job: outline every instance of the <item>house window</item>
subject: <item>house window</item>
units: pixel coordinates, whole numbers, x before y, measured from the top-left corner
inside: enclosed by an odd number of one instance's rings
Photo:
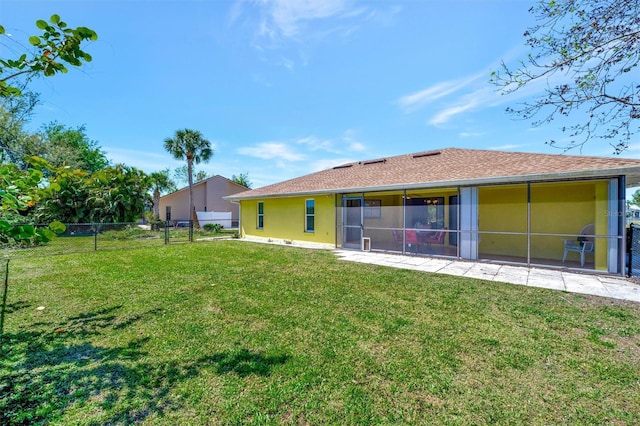
[[[381,200],[364,200],[364,218],[381,218]]]
[[[166,206],[165,213],[166,213],[165,216],[166,216],[165,219],[166,221],[170,221],[171,219],[171,206]]]
[[[315,203],[313,199],[309,199],[305,201],[305,232],[314,232],[315,228]]]
[[[263,229],[264,221],[264,203],[262,202],[258,202],[257,211],[257,229]]]

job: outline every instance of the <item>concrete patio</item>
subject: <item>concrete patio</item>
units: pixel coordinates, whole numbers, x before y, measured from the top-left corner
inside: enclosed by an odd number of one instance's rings
[[[383,266],[466,277],[563,291],[626,300],[640,303],[640,286],[622,277],[598,274],[584,274],[559,270],[510,265],[503,265],[491,263],[463,261],[452,259],[413,256],[345,250],[334,250],[340,260],[379,265]]]

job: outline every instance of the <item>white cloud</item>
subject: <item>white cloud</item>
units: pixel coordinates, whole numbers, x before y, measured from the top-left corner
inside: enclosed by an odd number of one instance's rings
[[[359,142],[354,141],[350,143],[349,148],[350,151],[359,152],[365,151],[366,150],[366,146],[363,144]]]
[[[366,150],[366,146],[355,139],[355,131],[351,129],[345,131],[341,137],[333,139],[326,139],[310,136],[298,139],[295,141],[297,144],[306,146],[311,151],[323,151],[335,154],[342,154],[348,151],[351,152],[361,152]]]
[[[232,25],[236,22],[243,12],[244,0],[236,0],[232,5],[227,16],[227,25]]]
[[[281,0],[273,0],[269,2],[270,6],[270,17],[278,32],[286,37],[292,37],[296,35],[300,32],[300,28],[306,21],[310,21],[329,18],[346,12],[350,2],[343,0],[311,0],[303,1]]]
[[[357,136],[356,131],[352,129],[348,129],[343,133],[342,138],[342,142],[347,145],[347,150],[354,152],[362,152],[366,150],[366,146],[362,143],[357,140]]]
[[[258,143],[251,146],[241,147],[235,151],[239,154],[269,161],[268,173],[253,175],[250,169],[250,176],[256,185],[263,185],[305,174],[327,169],[339,165],[355,161],[357,161],[350,157],[353,153],[360,153],[366,150],[365,144],[357,140],[357,132],[352,129],[348,129],[339,136],[334,138],[323,138],[312,135],[289,140],[273,141]]]
[[[525,99],[531,99],[543,93],[549,87],[565,81],[570,77],[567,73],[555,73],[548,79],[541,79],[532,82],[514,92],[504,95],[498,86],[489,83],[490,70],[499,68],[501,61],[494,61],[483,70],[459,79],[438,82],[422,90],[402,96],[395,101],[405,112],[413,112],[429,105],[431,110],[428,125],[439,126],[446,124],[455,117],[465,112],[508,104],[515,104]],[[523,49],[519,47],[505,53],[507,59],[517,56]]]
[[[451,106],[439,112],[429,119],[428,123],[435,126],[441,125],[447,123],[450,119],[456,115],[460,114],[475,107],[477,104],[472,104],[468,104]]]
[[[403,6],[393,5],[385,9],[379,8],[375,10],[368,11],[367,18],[369,20],[377,23],[383,26],[388,27],[393,26],[396,22],[396,16],[403,10]]]
[[[464,138],[475,137],[479,137],[484,135],[484,133],[482,132],[461,132],[457,135],[460,137]]]
[[[311,136],[301,138],[296,141],[297,144],[305,145],[308,149],[312,151],[316,151],[321,150],[334,153],[338,152],[335,148],[334,142],[330,139],[323,139]]]
[[[289,0],[262,0],[257,2],[263,8],[262,13],[262,19],[260,25],[260,35],[267,36],[273,38],[277,36],[281,36],[287,38],[292,38],[298,36],[306,25],[310,22],[336,17],[344,16],[348,16],[355,11],[351,7],[351,1],[347,0],[307,0],[303,1]]]
[[[428,120],[429,124],[436,126],[445,124],[457,115],[470,110],[475,110],[479,108],[497,106],[505,102],[502,96],[495,92],[492,87],[486,85],[470,93],[462,95],[452,101]]]
[[[423,90],[407,95],[403,96],[397,100],[397,103],[407,111],[413,111],[426,104],[456,91],[458,89],[450,82],[442,82]]]
[[[441,82],[425,89],[411,94],[400,97],[396,102],[407,112],[414,111],[427,104],[451,94],[459,91],[470,84],[479,80],[485,73],[479,73],[463,79]]]
[[[265,143],[260,143],[252,147],[243,147],[238,149],[237,152],[242,155],[268,160],[273,159],[291,161],[301,161],[305,159],[305,155],[292,151],[285,143],[279,142],[263,142]]]
[[[243,31],[248,28],[252,31],[250,45],[263,55],[261,59],[293,71],[297,68],[308,64],[313,54],[313,46],[328,40],[347,40],[364,25],[371,25],[388,27],[395,24],[397,15],[403,8],[396,6],[390,6],[380,3],[363,3],[356,0],[236,0],[229,8],[226,19],[228,25],[238,27]],[[286,58],[276,55],[272,58],[269,52],[286,51],[292,52],[297,50],[297,54]]]
[[[490,150],[494,150],[501,151],[518,149],[523,147],[526,145],[520,144],[503,144],[505,145],[493,146],[486,149]]]
[[[312,39],[321,40],[333,34],[347,36],[355,30],[363,23],[369,21],[377,22],[371,12],[375,10],[370,6],[355,6],[355,0],[251,0],[251,7],[243,7],[248,0],[238,0],[231,6],[227,16],[227,22],[231,25],[239,21],[242,14],[246,15],[246,19],[241,23],[253,22],[257,38],[254,42],[254,47],[261,50],[265,47],[281,47],[281,42],[288,40],[300,41],[308,41]],[[391,17],[398,11],[393,8],[382,15]],[[258,14],[251,16],[252,11]]]

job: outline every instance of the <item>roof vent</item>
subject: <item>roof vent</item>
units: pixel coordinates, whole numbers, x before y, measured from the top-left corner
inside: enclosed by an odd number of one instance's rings
[[[350,164],[346,164],[333,167],[334,171],[336,169],[340,169],[352,167],[353,165],[351,162]]]
[[[374,160],[371,160],[362,162],[361,164],[364,165],[369,165],[373,164],[386,163],[387,160],[385,159],[378,159]]]
[[[425,152],[417,153],[413,155],[413,159],[418,158],[433,156],[439,155],[442,153],[439,151],[427,151]]]

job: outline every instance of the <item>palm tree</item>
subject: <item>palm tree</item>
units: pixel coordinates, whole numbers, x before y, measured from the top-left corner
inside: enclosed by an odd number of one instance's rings
[[[193,201],[193,163],[198,164],[201,162],[207,162],[213,154],[213,150],[209,141],[198,131],[187,129],[182,130],[177,130],[173,138],[168,138],[164,140],[164,148],[176,159],[187,159],[189,191],[189,209],[191,216],[191,220],[196,220],[195,211]]]
[[[155,220],[159,220],[159,202],[160,196],[162,192],[172,191],[176,189],[175,183],[171,179],[169,175],[170,172],[168,168],[158,172],[153,172],[149,175],[149,179],[153,193],[153,211]]]

